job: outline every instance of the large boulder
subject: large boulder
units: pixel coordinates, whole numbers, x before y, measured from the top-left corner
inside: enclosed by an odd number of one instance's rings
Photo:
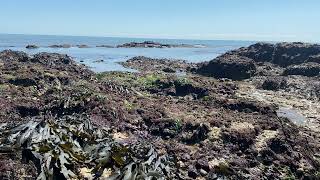
[[[234,80],[241,80],[246,79],[251,77],[255,74],[256,70],[255,62],[251,59],[246,57],[235,55],[225,55],[217,58],[207,63],[202,64],[198,70],[197,69],[197,73],[208,76],[211,76],[217,78],[228,78]]]
[[[297,65],[293,65],[286,68],[283,74],[284,75],[301,75],[310,77],[317,76],[319,75],[320,71],[320,65],[319,63],[309,62],[307,63],[305,63]]]

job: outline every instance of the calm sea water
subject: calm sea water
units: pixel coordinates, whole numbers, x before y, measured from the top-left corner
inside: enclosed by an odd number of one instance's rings
[[[14,35],[0,34],[0,50],[9,49],[23,51],[31,55],[40,52],[54,52],[67,54],[74,58],[77,62],[82,63],[88,66],[93,70],[97,72],[110,71],[129,71],[131,70],[121,66],[118,62],[122,62],[135,56],[145,56],[155,58],[183,59],[189,62],[199,62],[208,61],[227,51],[252,44],[255,42],[243,41],[206,40],[190,40],[156,39],[128,38],[98,37],[68,36],[58,36],[36,35]],[[129,42],[143,42],[145,40],[171,44],[185,44],[196,45],[200,44],[206,46],[206,48],[167,48],[162,49],[156,48],[111,48],[95,47],[98,45],[111,45],[113,46]],[[56,44],[64,44],[77,45],[84,44],[90,46],[90,48],[79,48],[75,47],[67,48],[48,48],[47,46]],[[29,44],[35,44],[41,48],[36,49],[26,49],[25,46]],[[105,60],[102,62],[95,62],[99,60]]]

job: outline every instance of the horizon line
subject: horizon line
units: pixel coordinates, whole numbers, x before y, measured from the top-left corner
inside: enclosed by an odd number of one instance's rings
[[[219,38],[201,38],[183,37],[185,38],[179,37],[159,37],[153,36],[132,35],[134,36],[126,35],[128,36],[122,35],[78,35],[58,34],[48,34],[28,33],[4,33],[0,32],[0,35],[21,35],[40,36],[53,36],[78,37],[82,37],[101,38],[123,38],[123,39],[127,38],[138,39],[150,39],[169,40],[188,40],[207,41],[233,41],[252,42],[280,42],[282,41],[268,40],[269,41],[263,40],[253,40],[239,39]],[[290,41],[293,42],[295,41]]]
[[[170,36],[172,37],[168,36],[142,35],[131,35],[125,34],[119,35],[121,34],[115,35],[83,35],[57,34],[48,34],[28,33],[6,33],[0,32],[0,35],[24,35],[29,36],[27,35],[34,36],[55,36],[76,37],[107,38],[120,38],[124,39],[128,38],[137,39],[148,39],[169,40],[186,40],[207,41],[231,41],[252,42],[267,42],[271,43],[286,42],[293,42],[314,43],[320,43],[320,41],[313,40],[307,41],[309,40],[272,40],[274,39],[266,40],[262,40],[258,38],[250,40],[246,39],[234,38],[236,39],[226,38],[195,38],[190,36],[188,37]],[[271,35],[260,35],[260,37],[267,37],[271,37]],[[294,37],[289,35],[285,37]],[[218,35],[224,35],[222,34],[215,34]],[[257,34],[256,37],[259,37]]]

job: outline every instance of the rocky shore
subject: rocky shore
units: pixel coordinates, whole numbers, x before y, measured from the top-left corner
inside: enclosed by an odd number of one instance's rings
[[[103,48],[202,48],[206,47],[203,45],[199,45],[181,44],[166,44],[150,41],[145,41],[143,42],[134,42],[126,43],[114,46],[112,45],[97,45],[94,47]],[[69,48],[73,47],[84,48],[90,48],[90,46],[85,44],[74,45],[68,44],[54,44],[47,47],[52,48]],[[39,48],[39,46],[31,44],[24,47],[27,49],[35,49]]]
[[[146,41],[142,42],[133,42],[127,43],[120,45],[117,46],[117,48],[198,48],[205,47],[202,45],[198,45],[180,44],[164,44],[156,42],[150,41]]]
[[[41,53],[30,57],[26,53],[7,50],[0,52],[0,179],[32,179],[41,178],[64,179],[202,179],[320,179],[320,75],[320,46],[315,44],[295,43],[281,43],[275,44],[260,43],[228,52],[211,61],[197,64],[181,60],[155,59],[144,57],[135,57],[122,64],[140,71],[136,73],[115,72],[95,73],[78,64],[66,55],[51,53]]]

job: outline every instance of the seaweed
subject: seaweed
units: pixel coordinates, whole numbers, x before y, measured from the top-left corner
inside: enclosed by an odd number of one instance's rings
[[[94,127],[88,118],[78,118],[67,116],[65,118],[44,120],[45,121],[31,121],[11,128],[9,124],[2,124],[0,130],[1,134],[7,136],[4,140],[0,142],[0,149],[22,150],[23,158],[34,163],[38,170],[38,175],[37,179],[82,179],[84,178],[80,171],[81,168],[90,169],[89,174],[94,179],[104,178],[115,179],[165,179],[170,173],[170,167],[168,163],[166,155],[159,156],[151,144],[139,142],[129,145],[124,145],[115,141],[107,129]],[[103,173],[107,170],[111,170],[111,173]]]

